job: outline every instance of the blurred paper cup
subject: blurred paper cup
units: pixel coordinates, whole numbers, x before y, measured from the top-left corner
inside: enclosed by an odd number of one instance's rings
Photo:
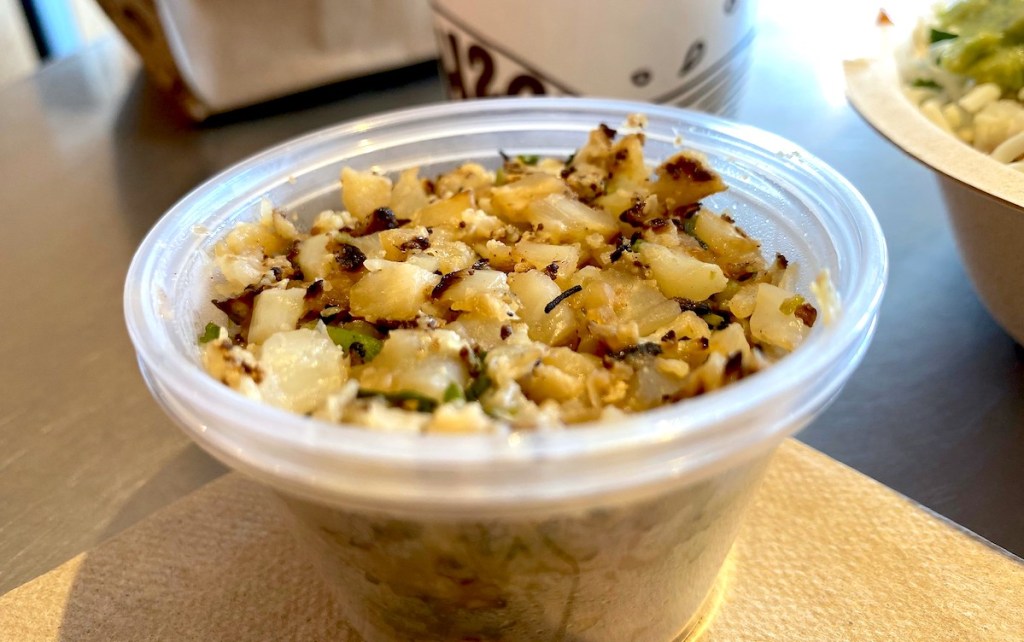
[[[739,93],[748,65],[755,32],[756,0],[652,0],[633,4],[618,0],[521,0],[513,5],[472,0],[432,0],[435,25],[449,97],[456,99],[509,95],[604,96],[689,107],[712,113],[729,113]]]

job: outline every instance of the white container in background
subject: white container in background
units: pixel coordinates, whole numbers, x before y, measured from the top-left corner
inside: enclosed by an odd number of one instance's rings
[[[432,0],[441,62],[451,98],[462,98],[513,95],[603,96],[690,107],[712,113],[729,112],[742,86],[755,34],[756,2],[752,0],[647,0],[641,3],[618,0],[519,0],[513,3],[481,2],[474,0]]]
[[[172,94],[195,120],[343,80],[427,61],[436,55],[431,36],[429,7],[421,0],[297,0],[289,3],[276,0],[96,0],[140,55],[156,85]]]

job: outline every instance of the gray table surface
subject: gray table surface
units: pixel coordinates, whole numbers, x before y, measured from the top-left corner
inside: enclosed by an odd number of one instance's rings
[[[133,53],[118,40],[109,40],[0,90],[0,400],[0,594],[34,578],[222,474],[225,469],[195,447],[165,417],[142,384],[121,316],[121,285],[133,251],[152,224],[172,203],[210,175],[265,147],[310,130],[370,113],[444,98],[436,73],[424,67],[358,81],[199,127],[180,119],[147,82]],[[876,211],[889,243],[892,274],[874,343],[863,364],[833,406],[799,436],[802,440],[1014,553],[1024,556],[1024,354],[988,316],[973,292],[958,259],[934,176],[867,127],[842,98],[838,63],[820,52],[822,41],[798,37],[799,25],[787,19],[766,22],[756,42],[755,63],[736,118],[794,140],[834,166],[861,190]]]

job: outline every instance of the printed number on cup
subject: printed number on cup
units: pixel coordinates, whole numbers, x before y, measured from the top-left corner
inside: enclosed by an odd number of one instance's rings
[[[442,53],[441,60],[451,96],[455,98],[485,97],[499,95],[543,95],[548,93],[544,81],[521,69],[515,69],[515,63],[477,43],[470,42],[465,49],[458,33],[439,31],[438,35],[442,42]]]

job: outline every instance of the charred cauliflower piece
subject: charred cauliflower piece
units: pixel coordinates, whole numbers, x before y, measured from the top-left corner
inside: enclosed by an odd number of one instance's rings
[[[669,158],[656,169],[657,179],[652,187],[653,193],[657,195],[666,208],[671,209],[695,203],[716,193],[724,191],[726,187],[720,176],[708,166],[705,158],[696,152],[682,151]]]

